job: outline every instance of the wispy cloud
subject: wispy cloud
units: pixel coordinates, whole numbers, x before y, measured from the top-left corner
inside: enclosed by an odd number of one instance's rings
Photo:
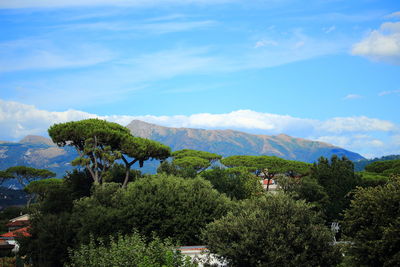
[[[273,40],[259,40],[261,41],[257,41],[254,47],[254,48],[258,48],[266,46],[277,46],[279,43]]]
[[[388,18],[400,18],[400,11],[396,12],[394,12],[386,16]]]
[[[392,95],[390,94],[400,95],[400,90],[393,90],[389,91],[383,91],[378,94],[379,96]]]
[[[323,121],[312,119],[295,117],[287,115],[264,113],[248,110],[239,110],[228,113],[217,114],[201,113],[190,115],[161,116],[147,115],[140,116],[120,115],[110,115],[102,116],[77,110],[69,110],[58,112],[37,109],[35,106],[15,102],[0,100],[0,125],[2,129],[0,139],[11,140],[17,140],[29,134],[46,135],[47,128],[55,123],[78,120],[89,118],[99,118],[125,125],[136,119],[165,126],[176,127],[184,127],[214,129],[231,129],[262,132],[266,134],[275,134],[284,133],[299,137],[303,137],[326,142],[368,155],[384,155],[400,149],[400,138],[399,127],[392,122],[363,116],[357,117],[343,117],[333,118]]]
[[[334,32],[332,31],[336,30],[336,27],[333,25],[327,28],[324,28],[323,31],[328,34],[329,33]]]
[[[67,0],[69,1],[63,0],[54,1],[52,0],[39,0],[41,1],[33,0],[4,0],[0,2],[0,8],[10,9],[21,8],[61,8],[66,7],[89,6],[105,6],[128,7],[145,7],[159,5],[166,5],[177,4],[181,5],[196,4],[219,4],[229,2],[233,2],[236,0],[192,0],[188,1],[184,0]]]
[[[203,28],[210,27],[216,24],[216,21],[207,20],[202,21],[171,21],[154,23],[146,23],[138,22],[134,24],[125,22],[106,22],[84,23],[75,24],[59,25],[53,28],[60,28],[65,30],[74,31],[108,31],[122,32],[123,31],[129,31],[144,34],[164,34],[176,32],[180,32]]]
[[[113,54],[105,48],[98,45],[90,44],[85,44],[73,45],[69,44],[57,45],[47,40],[35,39],[21,39],[19,40],[11,41],[0,43],[0,72],[7,72],[24,70],[45,69],[73,68],[78,67],[82,67],[94,65],[111,60],[113,58]]]
[[[359,99],[363,97],[362,95],[356,94],[349,94],[347,95],[342,99],[346,100]]]

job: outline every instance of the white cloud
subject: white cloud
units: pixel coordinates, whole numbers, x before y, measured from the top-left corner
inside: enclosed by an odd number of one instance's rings
[[[380,96],[390,95],[393,94],[400,95],[400,90],[393,90],[389,91],[383,91],[378,94]]]
[[[92,118],[99,118],[125,125],[136,119],[165,126],[174,127],[202,128],[211,129],[233,129],[266,134],[275,134],[284,133],[297,137],[301,137],[326,142],[366,155],[372,155],[377,156],[396,153],[400,152],[400,136],[398,126],[391,122],[367,117],[350,117],[334,118],[323,121],[305,118],[300,118],[284,115],[258,112],[250,110],[239,110],[228,113],[218,114],[202,113],[190,115],[161,116],[145,115],[141,116],[115,115],[101,116],[76,110],[68,110],[60,112],[56,112],[38,109],[34,106],[0,99],[0,140],[17,140],[29,134],[46,135],[48,127],[56,123]]]
[[[346,100],[357,99],[362,98],[362,96],[357,94],[349,94],[347,95],[342,99]]]
[[[310,137],[316,140],[332,144],[359,153],[368,158],[378,157],[383,155],[398,154],[400,147],[400,143],[398,144],[394,143],[391,136],[387,137],[383,140],[377,138],[369,134],[351,134],[347,135],[330,135],[328,136]]]
[[[383,132],[396,131],[397,127],[393,122],[373,118],[369,118],[364,116],[359,116],[357,117],[342,117],[332,118],[326,121],[322,122],[318,129],[323,131],[335,133],[352,132],[362,132],[381,131]]]
[[[400,22],[389,22],[383,23],[380,27],[380,29],[371,31],[364,39],[357,43],[353,45],[352,54],[366,57],[374,61],[380,61],[398,65],[400,62]]]

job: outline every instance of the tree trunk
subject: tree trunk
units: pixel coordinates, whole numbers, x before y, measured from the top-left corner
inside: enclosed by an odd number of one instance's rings
[[[137,159],[133,160],[134,161],[128,162],[127,159],[123,156],[122,155],[122,159],[125,164],[125,178],[123,183],[122,188],[126,188],[129,181],[130,169],[133,164],[137,161]]]

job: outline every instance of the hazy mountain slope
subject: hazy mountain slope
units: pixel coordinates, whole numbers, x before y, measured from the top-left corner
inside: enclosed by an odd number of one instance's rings
[[[70,163],[77,155],[73,148],[68,147],[64,148],[59,148],[48,138],[37,136],[27,136],[17,143],[4,142],[0,144],[0,171],[12,166],[22,165],[31,167],[48,169],[56,173],[58,177],[62,177],[66,170],[71,169]]]
[[[134,120],[127,126],[131,131],[133,135],[158,141],[170,146],[174,150],[186,148],[202,150],[220,154],[224,156],[237,155],[275,155],[283,158],[308,162],[314,162],[319,156],[329,157],[334,154],[341,156],[343,155],[352,160],[359,160],[364,159],[361,155],[326,143],[291,137],[283,134],[271,136],[263,135],[255,135],[233,130],[209,130],[186,128],[175,128],[165,127],[136,120]]]

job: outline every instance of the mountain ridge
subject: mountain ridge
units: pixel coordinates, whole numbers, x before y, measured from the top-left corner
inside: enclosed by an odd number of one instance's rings
[[[223,156],[240,155],[269,155],[282,157],[288,159],[310,162],[314,162],[321,156],[329,157],[334,154],[341,156],[345,156],[352,160],[358,160],[365,159],[361,155],[327,143],[323,142],[309,140],[302,138],[296,138],[285,134],[273,135],[268,135],[252,134],[241,131],[233,130],[212,130],[189,128],[183,127],[177,128],[162,126],[137,120],[133,120],[127,127],[133,135],[161,142],[169,146],[174,150],[184,149],[185,148],[203,150],[220,154]]]

